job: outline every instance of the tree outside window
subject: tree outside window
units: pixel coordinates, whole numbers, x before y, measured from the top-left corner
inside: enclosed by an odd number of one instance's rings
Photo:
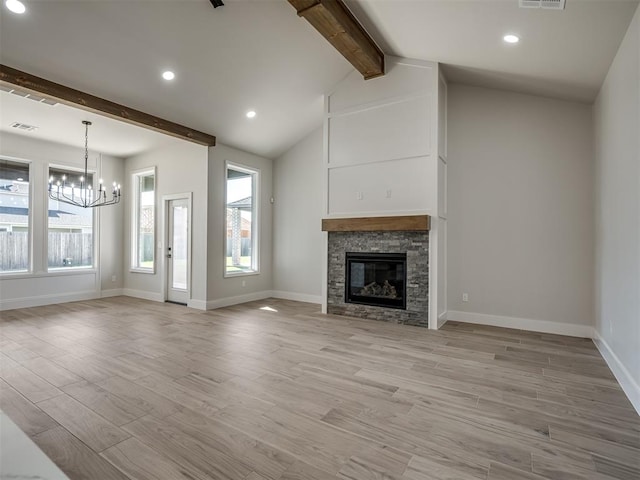
[[[258,171],[244,167],[228,164],[226,172],[226,210],[225,275],[234,275],[248,273],[254,273],[258,272],[257,251],[257,187]]]

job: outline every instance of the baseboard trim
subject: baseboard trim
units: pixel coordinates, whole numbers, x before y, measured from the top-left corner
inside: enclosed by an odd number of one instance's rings
[[[275,298],[296,301],[308,303],[318,304],[322,304],[322,296],[318,295],[302,294],[302,293],[282,291],[272,291],[271,296]]]
[[[65,303],[69,302],[89,300],[93,299],[100,298],[100,292],[95,291],[90,291],[76,292],[64,294],[52,294],[28,297],[23,297],[14,299],[0,300],[0,311],[11,310],[21,308],[26,308],[42,306]]]
[[[609,345],[596,329],[594,329],[593,341],[623,390],[633,406],[640,416],[640,387],[624,365],[613,351]]]
[[[201,310],[207,310],[207,301],[201,300],[190,299],[187,303],[187,307],[190,308]]]
[[[589,325],[581,325],[540,320],[475,313],[455,311],[450,311],[446,314],[448,320],[477,324],[501,327],[524,330],[536,332],[563,335],[584,338],[593,338],[593,327]]]
[[[119,296],[125,295],[122,288],[119,288],[117,289],[102,290],[100,296],[101,298],[105,298]]]
[[[153,301],[160,302],[164,302],[165,300],[161,294],[153,292],[145,291],[138,290],[126,288],[122,290],[122,295]]]
[[[272,292],[267,290],[268,291],[262,291],[246,294],[214,300],[210,300],[206,302],[206,309],[209,310],[221,308],[264,299],[271,297]]]
[[[439,313],[437,324],[437,329],[440,329],[448,320],[448,312],[446,311],[440,314]]]

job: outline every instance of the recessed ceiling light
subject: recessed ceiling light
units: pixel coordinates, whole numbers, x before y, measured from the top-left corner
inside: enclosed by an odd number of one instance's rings
[[[11,11],[18,14],[22,14],[25,13],[26,9],[25,5],[20,1],[18,0],[6,0],[5,3],[6,7]]]
[[[170,71],[168,70],[164,72],[163,71],[162,76],[163,78],[168,81],[173,80],[175,77],[175,75],[173,71]]]
[[[19,177],[15,180],[19,181],[23,181],[24,180],[23,177]]]
[[[515,44],[519,42],[520,38],[517,36],[512,34],[508,34],[503,37],[503,40],[507,43],[511,44]]]
[[[256,116],[256,112],[252,110],[246,113],[247,118],[254,118]]]

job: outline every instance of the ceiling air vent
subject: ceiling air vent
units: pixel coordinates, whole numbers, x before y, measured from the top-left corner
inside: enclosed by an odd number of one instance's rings
[[[14,88],[9,86],[4,85],[0,85],[0,90],[28,99],[33,100],[39,103],[48,104],[46,105],[54,106],[58,104],[55,100],[51,99]]]
[[[22,131],[31,132],[35,131],[38,127],[18,122],[11,123],[11,127]]]
[[[520,8],[537,8],[559,10],[564,10],[565,6],[565,0],[519,0]]]

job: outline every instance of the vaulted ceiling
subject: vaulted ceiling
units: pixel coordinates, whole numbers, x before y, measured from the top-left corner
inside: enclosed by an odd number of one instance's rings
[[[214,10],[208,0],[88,1],[24,1],[28,12],[18,16],[2,7],[0,22],[0,61],[4,64],[217,136],[221,143],[269,157],[277,157],[307,133],[321,124],[323,95],[353,69],[285,0],[225,0],[225,5]],[[348,5],[386,53],[444,63],[451,80],[588,102],[593,100],[637,6],[637,0],[568,0],[565,11],[520,10],[517,0],[475,1],[437,0],[349,0]],[[0,95],[2,114],[0,128],[6,131],[8,123],[26,120]],[[504,33],[517,33],[522,39],[518,46],[505,46],[502,41]],[[67,144],[77,141],[60,131],[49,136]],[[169,83],[160,77],[166,68],[174,71],[177,78]],[[255,109],[257,116],[249,120],[244,113]],[[131,144],[129,152],[142,147]]]
[[[518,0],[430,1],[347,0],[348,5],[374,37],[379,40],[385,53],[440,62],[444,64],[448,79],[453,81],[590,103],[594,100],[638,4],[637,0],[566,0],[566,8],[562,10],[520,8]],[[515,34],[521,38],[518,45],[507,45],[501,38],[506,34]]]

